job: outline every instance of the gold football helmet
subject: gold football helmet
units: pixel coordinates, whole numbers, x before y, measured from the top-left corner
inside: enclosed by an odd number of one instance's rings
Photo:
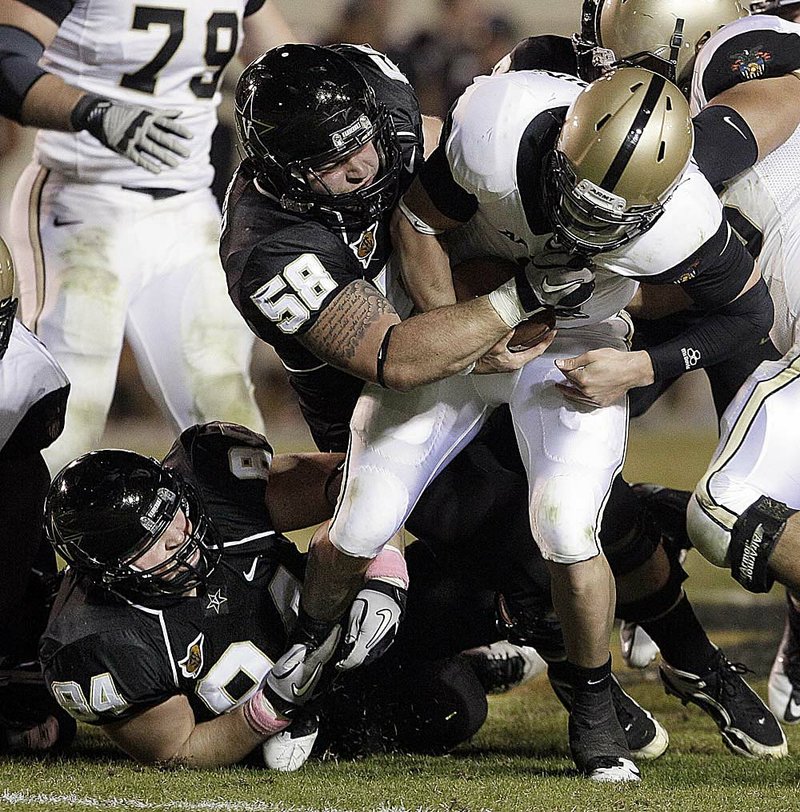
[[[13,297],[14,281],[14,268],[11,254],[5,242],[0,237],[0,360],[5,355],[9,342],[17,307],[17,300]]]
[[[637,66],[613,70],[589,85],[575,100],[568,111],[545,175],[545,202],[555,235],[566,246],[587,253],[613,250],[647,230],[662,213],[664,205],[682,176],[692,154],[694,136],[688,104],[678,88],[662,76]]]
[[[595,0],[594,32],[595,40],[600,47],[612,51],[616,59],[631,64],[638,64],[662,74],[682,87],[689,84],[698,49],[713,33],[724,25],[749,14],[746,4],[739,0]]]

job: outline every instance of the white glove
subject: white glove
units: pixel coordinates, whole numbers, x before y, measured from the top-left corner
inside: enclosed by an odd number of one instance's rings
[[[328,624],[313,620],[305,616],[300,622],[292,638],[294,642],[289,649],[273,666],[267,676],[262,689],[274,708],[286,717],[291,717],[296,710],[318,696],[321,690],[320,681],[326,665],[334,655],[341,635],[341,627],[337,624]]]
[[[405,611],[408,590],[379,578],[375,578],[366,581],[354,600],[350,613],[347,628],[338,654],[337,669],[346,670],[371,663],[383,655],[393,643]]]
[[[71,114],[71,124],[76,131],[86,130],[108,148],[126,157],[136,164],[155,174],[160,173],[164,167],[175,167],[183,159],[189,157],[189,149],[178,139],[189,139],[193,137],[189,130],[174,120],[181,114],[179,110],[159,111],[115,101],[96,96],[86,95],[78,102]]]

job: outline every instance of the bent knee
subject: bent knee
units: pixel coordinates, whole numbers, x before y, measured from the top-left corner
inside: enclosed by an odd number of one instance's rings
[[[398,478],[387,471],[365,468],[348,478],[328,534],[332,544],[343,553],[357,557],[374,558],[402,526],[409,512],[409,495],[404,483]]]
[[[597,529],[602,499],[597,493],[597,483],[589,477],[582,477],[579,473],[552,477],[535,484],[531,504],[531,523],[533,535],[546,559],[560,563],[575,563],[593,558],[600,552]]]

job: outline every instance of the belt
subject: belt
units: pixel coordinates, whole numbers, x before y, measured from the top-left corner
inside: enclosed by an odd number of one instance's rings
[[[147,195],[156,200],[163,200],[183,193],[183,191],[169,188],[143,187],[138,187],[122,186],[122,189]]]

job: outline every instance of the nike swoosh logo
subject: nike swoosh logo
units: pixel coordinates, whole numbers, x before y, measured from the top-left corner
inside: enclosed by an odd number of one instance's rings
[[[541,288],[544,293],[558,293],[574,287],[576,283],[572,281],[556,285],[550,284],[546,276],[542,281]]]
[[[62,220],[59,216],[55,216],[52,224],[56,227],[60,227],[65,226],[82,224],[82,221],[76,220]]]
[[[800,718],[800,703],[797,702],[793,693],[786,708],[784,715],[784,720],[787,722],[797,722]]]
[[[250,582],[254,579],[259,559],[256,557],[253,561],[251,566],[248,571],[243,571],[243,575],[246,581]]]
[[[381,624],[365,647],[368,649],[383,638],[385,633],[392,624],[393,626],[393,619],[394,613],[389,609],[382,609],[375,612],[381,619]]]
[[[605,678],[602,678],[598,680],[591,680],[587,681],[588,686],[589,685],[597,685],[603,682]]]
[[[293,695],[297,698],[301,698],[310,690],[314,687],[318,676],[322,668],[322,664],[318,663],[315,667],[312,673],[305,682],[299,685],[295,683],[292,683],[291,688]]]
[[[746,135],[730,117],[731,116],[724,116],[722,120],[732,127],[746,140],[748,140]]]

